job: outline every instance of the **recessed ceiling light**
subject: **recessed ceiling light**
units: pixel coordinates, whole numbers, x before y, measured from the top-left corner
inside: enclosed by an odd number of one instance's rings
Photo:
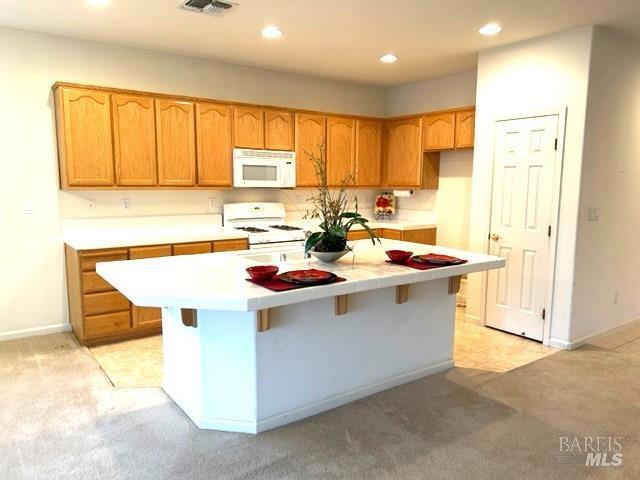
[[[499,24],[495,23],[488,23],[478,30],[480,34],[485,36],[489,36],[498,34],[502,29],[502,28]]]
[[[388,63],[388,64],[396,62],[398,59],[399,58],[395,55],[391,53],[389,53],[384,55],[378,60],[383,63]]]
[[[106,6],[109,2],[109,0],[87,0],[87,2],[90,6],[97,7],[101,7]]]
[[[267,26],[262,29],[261,33],[264,38],[266,38],[273,39],[282,37],[283,33],[282,32],[278,27],[274,26]]]

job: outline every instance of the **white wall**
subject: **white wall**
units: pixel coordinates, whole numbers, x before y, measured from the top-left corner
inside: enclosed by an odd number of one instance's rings
[[[551,336],[561,341],[567,341],[569,336],[579,198],[589,67],[593,27],[587,26],[481,52],[479,56],[476,107],[477,111],[472,190],[472,201],[470,235],[470,250],[487,251],[487,235],[489,231],[490,201],[493,149],[493,130],[495,119],[504,115],[520,115],[567,107],[567,115],[561,209],[559,220],[556,289],[551,324]],[[469,277],[467,314],[474,317],[482,317],[484,304],[484,274],[475,274]]]
[[[3,187],[0,191],[0,249],[3,253],[0,280],[0,340],[9,333],[32,328],[50,327],[55,329],[67,323],[63,254],[60,232],[60,219],[90,215],[85,199],[96,199],[96,216],[122,215],[119,202],[124,195],[132,200],[131,214],[201,213],[207,211],[207,199],[212,196],[219,202],[252,198],[256,193],[235,193],[218,191],[194,192],[101,192],[77,193],[59,192],[51,86],[56,80],[144,90],[357,114],[384,116],[386,96],[383,89],[278,73],[147,51],[5,29],[0,29],[0,110],[1,170],[3,174]],[[26,207],[33,207],[33,215],[23,214]],[[305,199],[305,192],[297,192],[295,198]],[[370,199],[372,192],[361,194]]]
[[[387,104],[386,111],[388,116],[396,116],[420,112],[441,110],[458,107],[475,105],[476,83],[477,74],[475,70],[459,74],[437,78],[390,88],[387,91]]]
[[[438,224],[437,245],[464,249],[468,248],[471,182],[473,159],[473,149],[456,151],[446,151],[441,153],[439,189],[435,191],[424,190],[418,191],[409,199],[399,198],[398,205],[401,211],[412,211],[414,216],[419,216],[422,212],[435,210]],[[475,103],[477,73],[473,71],[391,88],[387,92],[387,115],[394,116],[468,106]]]
[[[594,31],[588,99],[576,253],[575,281],[570,339],[575,343],[590,335],[640,317],[640,254],[640,149],[640,44],[606,28],[598,27]],[[594,223],[587,220],[589,206],[599,207],[600,219]]]

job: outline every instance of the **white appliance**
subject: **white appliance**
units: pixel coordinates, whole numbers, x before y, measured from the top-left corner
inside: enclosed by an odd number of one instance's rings
[[[223,225],[226,230],[241,230],[250,233],[248,238],[250,249],[275,250],[284,248],[299,249],[303,248],[306,235],[304,230],[297,226],[284,224],[285,210],[283,203],[269,202],[257,202],[255,203],[235,203],[223,205]]]
[[[296,184],[296,152],[284,151],[260,150],[233,148],[233,167],[234,187],[249,188],[294,188]]]

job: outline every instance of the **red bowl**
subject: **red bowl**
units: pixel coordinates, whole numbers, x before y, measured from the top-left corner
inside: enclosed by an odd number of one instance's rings
[[[385,252],[392,262],[397,263],[402,263],[408,260],[413,254],[413,252],[400,250],[389,250]]]
[[[254,266],[246,268],[247,272],[253,280],[264,281],[269,280],[275,276],[279,269],[279,266],[263,265],[258,266]]]

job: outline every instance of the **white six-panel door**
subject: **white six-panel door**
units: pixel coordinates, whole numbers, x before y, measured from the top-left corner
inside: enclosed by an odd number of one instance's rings
[[[486,325],[537,340],[542,340],[544,327],[543,312],[545,308],[546,291],[551,273],[549,268],[550,228],[554,179],[556,172],[556,159],[558,115],[544,116],[496,122],[496,128],[490,240],[490,253],[506,258],[506,268],[490,271],[488,276],[487,295]]]

